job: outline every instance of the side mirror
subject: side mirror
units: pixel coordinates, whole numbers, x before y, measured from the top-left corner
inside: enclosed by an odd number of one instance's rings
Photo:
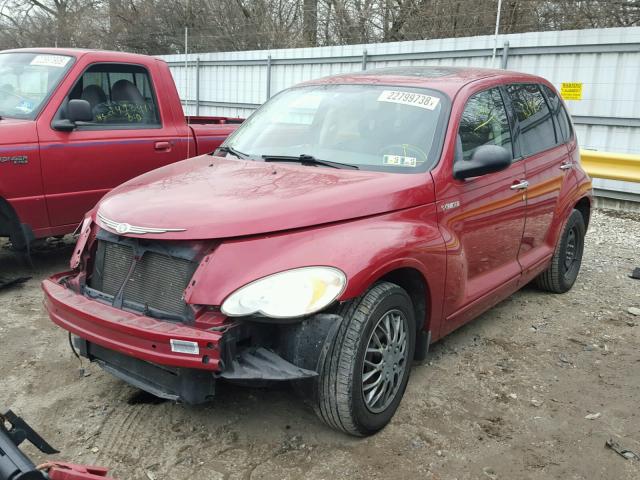
[[[93,122],[93,114],[91,106],[88,101],[81,99],[72,99],[67,102],[66,109],[66,117],[68,118],[54,120],[52,126],[54,129],[62,131],[71,131],[75,129],[77,125],[77,122]]]
[[[484,145],[477,147],[469,161],[458,161],[454,163],[453,172],[455,178],[460,180],[472,177],[475,177],[503,170],[509,167],[512,161],[512,155],[508,150],[501,146],[493,145]]]
[[[87,100],[79,99],[73,99],[68,101],[67,108],[67,118],[72,122],[89,122],[93,121],[93,116],[92,109],[90,104]]]

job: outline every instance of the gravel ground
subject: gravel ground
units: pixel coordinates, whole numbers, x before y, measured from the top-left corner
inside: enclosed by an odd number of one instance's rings
[[[157,403],[92,365],[79,363],[69,350],[65,333],[50,322],[43,309],[39,280],[66,267],[71,249],[70,243],[53,245],[35,255],[36,271],[25,270],[7,249],[0,246],[0,275],[30,274],[34,277],[23,286],[0,291],[0,407],[13,408],[62,452],[55,459],[109,466],[117,479],[284,479],[305,478],[548,479],[640,479],[640,461],[626,460],[604,445],[610,437],[626,448],[640,453],[640,317],[628,312],[630,307],[640,307],[640,281],[628,277],[634,267],[640,267],[640,216],[596,211],[588,235],[582,271],[573,290],[564,295],[549,295],[527,288],[433,346],[427,361],[414,367],[406,395],[392,423],[380,433],[367,439],[354,439],[328,429],[285,387],[274,389],[249,389],[220,384],[217,400],[204,406],[188,407],[167,402]],[[24,449],[39,462],[48,458],[28,446]]]

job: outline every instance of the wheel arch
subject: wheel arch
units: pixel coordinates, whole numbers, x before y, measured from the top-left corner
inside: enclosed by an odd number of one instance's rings
[[[33,239],[33,234],[29,226],[21,224],[20,219],[14,208],[11,205],[6,199],[0,196],[0,237],[4,236],[8,236],[16,249],[20,250],[26,248],[28,243],[30,243]]]
[[[591,202],[589,198],[585,196],[580,199],[575,203],[574,208],[580,212],[583,218],[585,224],[585,228],[588,229],[591,213]]]
[[[404,289],[412,300],[416,322],[417,331],[428,330],[430,317],[427,306],[431,304],[431,297],[428,283],[423,274],[415,268],[411,267],[399,267],[388,272],[378,278],[374,283],[382,281],[387,281],[395,284]]]

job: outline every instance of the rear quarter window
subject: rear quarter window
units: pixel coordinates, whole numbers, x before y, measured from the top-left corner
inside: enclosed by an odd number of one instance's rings
[[[572,134],[571,125],[568,114],[556,92],[544,84],[542,88],[546,95],[549,102],[549,106],[553,115],[557,129],[558,137],[558,141],[565,144],[570,138]]]
[[[553,147],[558,143],[550,110],[538,84],[516,84],[507,86],[507,91],[510,98],[513,110],[520,126],[520,135],[519,137],[522,156],[530,156]]]

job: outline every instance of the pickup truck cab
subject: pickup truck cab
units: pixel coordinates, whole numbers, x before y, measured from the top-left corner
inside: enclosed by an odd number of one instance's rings
[[[424,358],[428,346],[533,281],[548,292],[563,293],[573,286],[579,271],[592,201],[591,181],[580,166],[576,138],[567,111],[553,86],[541,77],[497,70],[415,67],[374,70],[319,79],[281,92],[250,117],[217,152],[156,170],[113,189],[85,218],[69,270],[43,282],[50,319],[74,335],[80,353],[131,384],[165,398],[196,404],[214,396],[217,379],[242,383],[291,380],[313,402],[320,417],[332,427],[354,435],[369,435],[389,423],[401,400],[413,360]]]
[[[74,230],[85,214],[110,189],[140,174],[189,157],[213,151],[237,126],[240,120],[220,117],[190,117],[188,126],[169,68],[164,61],[148,56],[114,52],[70,49],[20,49],[0,52],[0,236],[10,236],[15,249],[26,249],[32,239],[65,234]]]

